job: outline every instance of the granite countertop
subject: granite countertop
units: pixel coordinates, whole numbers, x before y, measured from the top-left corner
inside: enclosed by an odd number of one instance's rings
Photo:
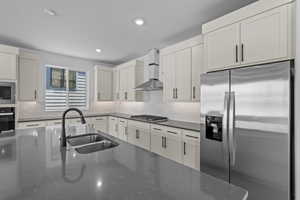
[[[106,116],[110,116],[127,119],[132,120],[139,121],[156,124],[167,126],[171,127],[184,129],[193,131],[200,132],[200,123],[187,122],[183,121],[173,120],[169,120],[165,122],[149,122],[141,120],[134,119],[130,118],[131,116],[132,115],[121,113],[103,113],[99,114],[96,113],[92,114],[85,114],[85,117],[95,117]],[[61,117],[55,116],[44,116],[42,117],[38,117],[22,118],[18,120],[18,122],[22,122],[39,121],[56,120],[61,119]],[[67,118],[78,118],[78,116],[74,116],[70,116]]]
[[[181,200],[185,199],[192,200],[245,200],[247,197],[247,191],[239,187],[230,184],[162,157],[129,144],[120,141],[114,138],[120,145],[114,148],[90,154],[78,154],[74,149],[69,147],[61,149],[59,138],[61,132],[61,128],[49,127],[45,128],[16,130],[18,131],[15,137],[0,139],[0,161],[1,165],[0,170],[0,200],[11,200],[11,199],[22,200],[28,199],[33,200],[50,199],[55,200],[93,200],[97,199],[110,200]]]

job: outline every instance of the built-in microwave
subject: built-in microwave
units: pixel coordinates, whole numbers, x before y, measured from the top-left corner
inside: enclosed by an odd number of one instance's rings
[[[0,82],[0,104],[15,104],[15,83],[13,82]]]

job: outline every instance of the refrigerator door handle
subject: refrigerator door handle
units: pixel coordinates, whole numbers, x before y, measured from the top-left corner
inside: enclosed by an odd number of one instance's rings
[[[229,107],[229,92],[225,92],[224,103],[224,109],[222,123],[222,135],[223,147],[224,159],[227,164],[229,162],[228,151],[228,127]]]
[[[229,143],[230,161],[230,165],[233,166],[235,165],[236,155],[236,145],[235,128],[235,92],[231,92],[230,97],[229,114]]]

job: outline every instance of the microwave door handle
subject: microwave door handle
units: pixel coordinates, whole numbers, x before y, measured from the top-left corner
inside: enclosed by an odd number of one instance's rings
[[[235,128],[235,92],[231,92],[230,97],[229,115],[229,143],[230,161],[230,165],[233,166],[235,165],[236,155],[236,145]]]
[[[225,92],[224,101],[224,109],[222,121],[222,136],[223,150],[224,158],[225,162],[229,164],[228,149],[228,123],[229,109],[228,111],[229,105],[229,92]]]

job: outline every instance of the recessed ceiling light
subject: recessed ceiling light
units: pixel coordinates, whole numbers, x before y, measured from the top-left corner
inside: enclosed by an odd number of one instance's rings
[[[96,50],[97,53],[101,53],[102,50],[100,49],[96,49]]]
[[[55,11],[47,8],[45,8],[43,9],[44,13],[45,13],[51,16],[56,16],[57,14]]]
[[[136,25],[140,26],[144,25],[145,22],[144,21],[142,18],[136,18],[134,21]]]

